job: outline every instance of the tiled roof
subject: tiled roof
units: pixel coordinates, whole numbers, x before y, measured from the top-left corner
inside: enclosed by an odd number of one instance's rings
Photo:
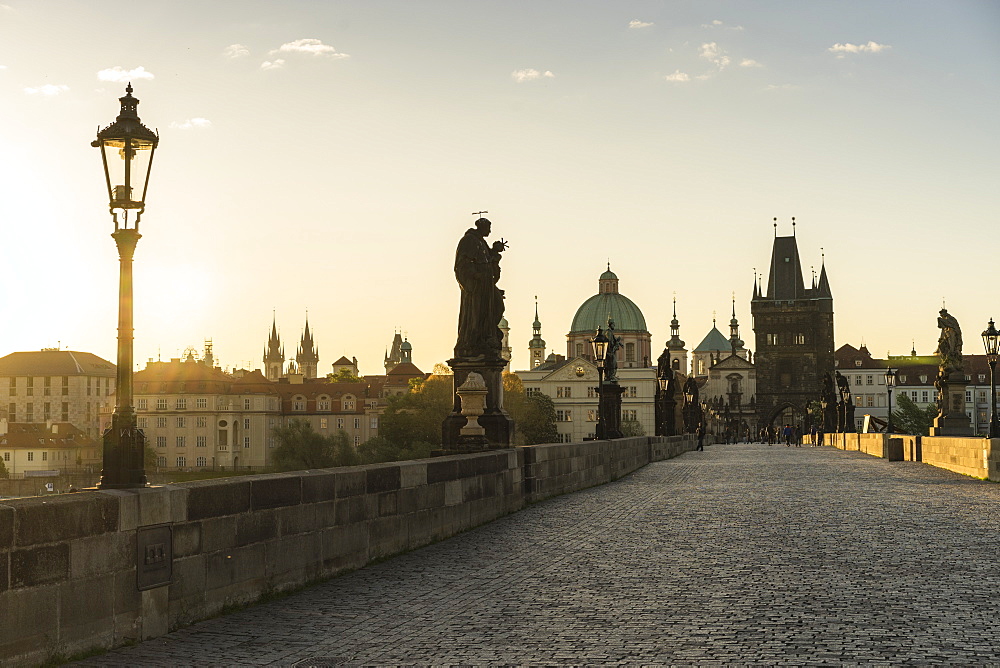
[[[15,352],[0,358],[0,376],[69,376],[82,375],[115,377],[116,373],[115,365],[91,353],[65,350],[42,350],[40,351]]]
[[[334,366],[353,366],[353,362],[344,356],[342,356],[332,364]]]
[[[0,446],[14,448],[44,448],[67,447],[94,446],[95,441],[69,422],[60,422],[49,425],[45,423],[8,423],[7,428],[7,433],[0,436]]]

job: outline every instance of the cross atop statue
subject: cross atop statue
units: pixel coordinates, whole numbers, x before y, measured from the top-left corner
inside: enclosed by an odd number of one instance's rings
[[[477,211],[479,212],[474,212],[470,215],[476,215],[474,216],[480,217],[484,214],[490,213],[487,211]]]

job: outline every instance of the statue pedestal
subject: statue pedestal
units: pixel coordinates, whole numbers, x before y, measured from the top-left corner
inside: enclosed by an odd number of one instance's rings
[[[970,420],[966,412],[966,390],[967,382],[963,374],[959,372],[952,372],[947,379],[939,382],[939,414],[935,419],[930,431],[930,436],[973,436],[973,430],[970,424]]]
[[[602,420],[603,433],[596,436],[600,439],[615,439],[624,437],[621,431],[621,414],[622,396],[626,389],[616,382],[610,383],[605,381],[600,390],[600,400],[603,411]]]
[[[470,453],[511,447],[514,433],[514,422],[503,407],[503,392],[502,373],[508,361],[501,359],[478,359],[454,358],[447,362],[454,372],[453,383],[454,401],[453,410],[444,420],[442,426],[442,449],[431,453],[435,456]],[[455,390],[465,383],[469,374],[474,372],[481,375],[487,388],[485,410],[478,420],[485,431],[485,440],[478,438],[462,437],[461,432],[468,419],[462,414],[460,397]]]

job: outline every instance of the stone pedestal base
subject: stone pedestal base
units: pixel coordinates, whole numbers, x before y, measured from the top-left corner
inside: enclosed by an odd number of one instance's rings
[[[935,419],[930,431],[930,436],[972,436],[973,432],[969,418],[965,411],[966,407],[966,382],[963,373],[951,373],[946,381],[938,381],[939,389],[939,415]]]
[[[460,438],[460,431],[467,421],[461,412],[461,403],[458,394],[454,392],[454,403],[452,412],[447,416],[442,425],[442,450],[433,452],[434,456],[475,452],[493,449],[511,448],[514,432],[514,422],[503,407],[503,394],[502,373],[508,361],[501,358],[491,360],[455,358],[447,362],[454,372],[453,383],[453,391],[463,384],[471,372],[479,373],[483,378],[487,387],[486,405],[484,412],[479,418],[479,423],[485,430],[485,443],[480,439]]]
[[[626,389],[615,383],[605,383],[600,388],[600,399],[602,414],[602,433],[596,433],[598,439],[615,439],[624,437],[621,431],[621,415],[622,395]]]

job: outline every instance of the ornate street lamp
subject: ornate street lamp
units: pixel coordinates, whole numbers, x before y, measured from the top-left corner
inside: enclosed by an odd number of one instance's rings
[[[896,378],[896,372],[891,367],[886,370],[885,375],[888,399],[888,408],[886,432],[888,434],[893,433],[892,416],[892,391]]]
[[[1000,350],[1000,332],[996,328],[991,317],[987,328],[982,334],[988,363],[990,368],[991,390],[990,407],[991,411],[989,433],[989,438],[1000,438],[1000,424],[997,413],[996,378],[996,367]]]
[[[659,436],[670,436],[667,425],[666,404],[666,397],[670,379],[664,368],[657,377],[657,410],[659,417],[656,426],[656,434]]]
[[[605,438],[605,428],[606,424],[605,417],[606,407],[605,394],[603,386],[603,377],[605,357],[609,340],[605,335],[601,327],[598,327],[596,334],[591,340],[594,354],[594,361],[597,367],[599,378],[599,384],[597,388],[598,396],[598,420],[595,430],[595,434],[598,439]]]
[[[134,98],[130,83],[126,89],[126,95],[120,98],[121,110],[116,120],[98,133],[91,145],[100,149],[105,175],[110,211],[115,227],[113,236],[118,249],[120,265],[116,403],[111,425],[103,435],[103,466],[99,488],[143,488],[146,483],[144,468],[145,436],[138,428],[132,401],[133,331],[132,260],[139,237],[138,224],[144,208],[153,155],[158,144],[158,134],[143,126],[137,114],[138,99]],[[129,227],[131,211],[135,215]]]

